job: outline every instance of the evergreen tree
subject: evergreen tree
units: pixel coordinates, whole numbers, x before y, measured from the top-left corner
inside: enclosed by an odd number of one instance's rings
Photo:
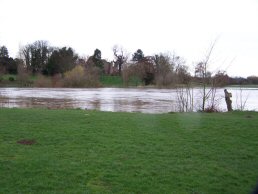
[[[138,62],[144,58],[144,55],[142,50],[140,49],[139,49],[133,54],[132,59],[133,61],[137,61]]]
[[[5,57],[9,58],[9,55],[8,50],[6,46],[2,46],[1,48],[0,46],[0,57]]]

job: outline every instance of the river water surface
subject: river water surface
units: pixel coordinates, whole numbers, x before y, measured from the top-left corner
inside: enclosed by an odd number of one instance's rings
[[[0,107],[6,107],[11,108],[15,107],[28,108],[43,108],[41,107],[57,109],[68,108],[75,108],[95,110],[119,112],[133,112],[156,113],[164,113],[174,111],[178,111],[177,93],[175,89],[141,89],[119,88],[76,89],[66,88],[0,88]],[[258,88],[246,88],[242,90],[238,88],[227,88],[228,91],[232,93],[233,109],[241,108],[240,105],[244,105],[244,110],[253,110],[258,111]],[[226,105],[224,99],[224,88],[217,91],[218,106],[221,111],[226,111]],[[200,108],[200,89],[194,89],[194,97],[195,111]]]

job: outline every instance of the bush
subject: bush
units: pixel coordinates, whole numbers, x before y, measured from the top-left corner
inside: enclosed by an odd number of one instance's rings
[[[30,86],[34,83],[33,82],[30,78],[30,76],[29,72],[27,72],[24,66],[22,65],[24,64],[20,64],[18,67],[18,73],[16,78],[19,84],[19,85],[24,86]]]
[[[66,72],[64,75],[64,86],[69,87],[83,87],[84,85],[84,71],[83,67],[79,66],[76,66],[75,68],[70,71]]]
[[[101,71],[102,70],[97,67],[92,67],[94,68],[88,68],[85,72],[85,86],[90,87],[99,87],[101,86],[100,83],[99,79],[100,75],[99,77]]]
[[[14,77],[9,77],[9,81],[13,82],[14,81],[15,81]]]
[[[174,76],[172,72],[166,72],[168,73],[161,75],[163,74],[158,75],[157,73],[155,76],[155,84],[159,87],[165,87],[173,85],[174,83],[173,84],[174,78],[173,80]]]
[[[63,87],[64,85],[63,81],[62,76],[61,74],[56,74],[51,77],[52,87]]]
[[[34,84],[36,87],[51,87],[52,85],[51,80],[47,77],[42,75],[38,75],[38,77]]]
[[[210,113],[221,112],[218,110],[219,109],[213,106],[212,106],[205,108],[204,112],[209,113]]]
[[[133,65],[131,65],[127,64],[129,65],[125,66],[122,72],[123,85],[124,84],[126,86],[138,86],[142,84],[142,80],[141,80],[138,75],[137,77],[136,71]]]
[[[99,80],[99,68],[95,67],[93,68],[89,68],[86,70],[81,66],[76,66],[75,68],[70,71],[66,72],[64,75],[64,86],[67,87],[96,87],[100,85]]]

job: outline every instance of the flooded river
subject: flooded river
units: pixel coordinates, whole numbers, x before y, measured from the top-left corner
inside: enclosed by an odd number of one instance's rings
[[[175,89],[143,89],[113,88],[81,89],[59,88],[0,88],[0,107],[7,107],[11,108],[13,107],[30,108],[35,107],[54,108],[75,108],[106,111],[121,112],[133,112],[156,113],[164,113],[174,111],[178,111],[177,93]],[[241,91],[237,88],[227,88],[228,91],[232,93],[233,109],[240,108],[241,103],[246,110],[254,110],[258,111],[258,88],[246,88]],[[223,89],[218,89],[217,96],[219,109],[226,112],[226,105],[224,99],[224,94]],[[198,89],[194,89],[194,98],[195,110],[200,109],[200,92]]]

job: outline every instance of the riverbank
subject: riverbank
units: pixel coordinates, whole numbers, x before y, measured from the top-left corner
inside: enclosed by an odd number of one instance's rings
[[[257,148],[258,130],[258,112],[250,112],[215,113],[211,114],[197,113],[150,114],[132,113],[117,113],[75,110],[20,109],[0,109],[1,136],[0,153],[0,193],[212,193],[249,193],[255,185],[258,178],[258,152]]]
[[[51,77],[40,75],[28,75],[23,77],[15,75],[7,74],[6,75],[0,76],[0,87],[32,87],[59,88],[63,88],[68,87],[64,84],[64,80],[60,77]],[[78,88],[82,87],[85,88],[91,88],[96,87],[100,88],[105,87],[114,87],[118,88],[137,87],[142,87],[142,83],[138,78],[134,77],[133,78],[129,80],[127,84],[124,83],[121,76],[113,76],[103,75],[99,77],[99,82],[91,85],[80,85],[72,87],[70,85],[70,88]],[[150,86],[153,87],[155,86]]]
[[[63,84],[63,80],[60,77],[58,78],[51,77],[39,75],[28,75],[24,77],[20,77],[16,75],[9,74],[5,74],[7,75],[0,76],[0,87],[10,87],[29,88],[33,87],[37,88],[68,88]],[[174,84],[166,86],[149,85],[145,86],[140,79],[136,77],[132,77],[128,82],[127,84],[124,83],[122,77],[120,76],[102,75],[99,79],[99,83],[95,85],[85,87],[87,86],[68,87],[69,88],[111,88],[109,87],[118,88],[142,88],[165,89],[172,89],[178,87],[183,87],[186,86],[182,84],[174,86]],[[244,84],[242,85],[227,85],[223,86],[223,88],[226,87],[243,88],[241,89],[248,88],[258,88],[258,85],[254,84]],[[192,86],[193,88],[197,88],[202,87],[199,83],[194,83],[193,81]],[[221,86],[217,88],[222,88]]]

